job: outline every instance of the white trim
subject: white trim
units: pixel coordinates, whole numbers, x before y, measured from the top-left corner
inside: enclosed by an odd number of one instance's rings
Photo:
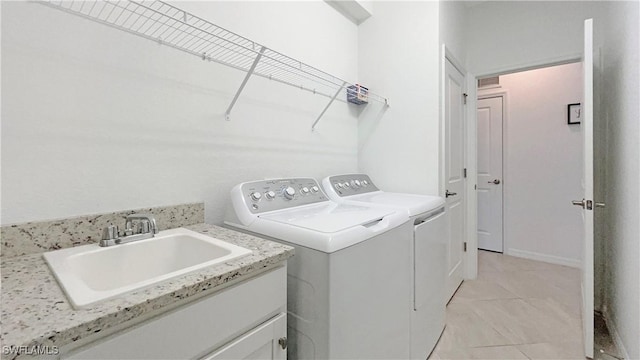
[[[594,87],[593,80],[594,69],[593,58],[593,19],[586,19],[584,23],[584,38],[583,75],[582,120],[581,128],[583,139],[583,183],[584,199],[594,199],[594,175],[593,131],[594,127],[593,100]],[[594,329],[593,313],[594,309],[594,216],[593,211],[583,211],[584,231],[584,237],[582,249],[582,267],[583,309],[583,324],[585,355],[593,359]]]
[[[477,123],[475,120],[475,114],[477,111],[477,92],[476,87],[477,83],[476,78],[473,74],[467,72],[466,77],[468,97],[467,98],[467,105],[465,110],[466,124],[467,143],[465,147],[466,151],[465,158],[467,171],[466,192],[467,209],[466,210],[466,226],[467,252],[465,262],[465,279],[473,279],[477,278],[478,267],[477,262],[478,245],[477,244],[477,194],[476,190],[477,180]]]
[[[582,53],[577,53],[575,54],[565,55],[563,56],[551,58],[544,60],[530,62],[512,65],[504,67],[489,70],[483,73],[477,75],[477,78],[483,78],[502,75],[548,67],[572,63],[580,62],[582,58]]]
[[[614,321],[610,315],[606,306],[602,314],[609,332],[619,354],[613,354],[621,356],[624,359],[631,359],[631,358],[623,343]]]
[[[461,62],[457,60],[457,59],[453,54],[446,46],[445,44],[442,45],[445,58],[445,59],[449,60],[454,67],[462,74],[466,77],[466,71],[464,67]]]
[[[568,258],[545,254],[510,248],[504,252],[511,256],[523,258],[550,263],[554,264],[567,266],[580,269],[581,267],[581,261],[577,259]]]
[[[478,89],[478,93],[483,93],[481,92],[488,91],[498,89],[500,89],[502,86],[500,84],[486,85],[488,86],[478,87],[478,85],[476,81],[476,86]],[[479,78],[478,81],[479,81],[483,78]]]
[[[482,89],[478,89],[478,93],[477,98],[480,99],[490,98],[497,97],[506,97],[508,94],[508,90],[500,86],[501,87],[496,87],[488,89],[484,88]]]
[[[446,60],[447,62],[446,53],[446,47],[443,43],[441,47],[440,72],[440,82],[439,87],[440,99],[439,121],[440,141],[439,172],[440,176],[439,183],[439,189],[438,189],[440,196],[445,197],[446,176],[445,173],[445,163],[446,141],[444,112],[445,104],[445,98],[444,89],[446,78]]]

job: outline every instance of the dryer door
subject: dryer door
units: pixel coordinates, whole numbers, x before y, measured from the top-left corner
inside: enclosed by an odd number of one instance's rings
[[[414,262],[413,285],[413,303],[414,309],[411,319],[411,359],[426,359],[435,346],[444,328],[446,300],[445,290],[446,286],[447,250],[447,223],[445,209],[441,208],[423,218],[416,218],[415,223],[413,249]]]
[[[437,211],[425,219],[418,218],[416,221],[414,237],[414,310],[419,310],[425,307],[436,307],[440,308],[445,306],[445,293],[444,293],[446,277],[446,252],[447,240],[446,233],[447,229],[444,208],[441,208],[441,211]]]

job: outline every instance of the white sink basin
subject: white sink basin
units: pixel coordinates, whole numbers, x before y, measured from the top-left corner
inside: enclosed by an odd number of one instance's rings
[[[160,231],[155,237],[124,244],[107,247],[101,247],[96,244],[82,246],[48,252],[43,254],[46,261],[72,304],[76,308],[83,308],[101,301],[193,271],[241,257],[251,253],[250,250],[183,228]]]

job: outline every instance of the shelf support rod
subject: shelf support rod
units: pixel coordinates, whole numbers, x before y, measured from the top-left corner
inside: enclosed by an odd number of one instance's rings
[[[338,89],[329,102],[325,107],[312,125],[312,131],[314,131],[316,126],[325,113],[331,105],[335,100],[347,83],[345,80],[342,85]]]
[[[252,65],[248,71],[245,77],[235,95],[231,103],[225,113],[225,119],[230,122],[230,113],[247,83],[249,79],[252,75],[263,54],[266,49],[263,45],[254,60]]]

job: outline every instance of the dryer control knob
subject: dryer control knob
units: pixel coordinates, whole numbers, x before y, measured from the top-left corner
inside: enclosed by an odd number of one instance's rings
[[[306,195],[310,193],[310,189],[308,187],[304,187],[301,189],[301,193],[304,195]]]
[[[265,195],[268,200],[271,200],[275,198],[276,194],[274,191],[269,191],[265,192]]]
[[[355,180],[351,180],[351,183],[352,187],[357,188],[361,187],[362,184],[361,184],[360,180],[356,180],[358,179]]]
[[[337,183],[335,183],[335,187],[339,189],[343,188],[343,184],[339,182]]]
[[[262,195],[260,192],[254,192],[250,194],[251,199],[254,201],[259,201],[261,199]]]
[[[363,180],[362,183],[363,186],[366,187],[370,184],[369,183],[367,180]]]
[[[349,182],[346,182],[342,185],[346,188],[349,188],[350,186]]]
[[[293,199],[296,192],[294,188],[292,187],[288,187],[284,189],[283,194],[286,200],[292,200]]]
[[[318,186],[314,186],[311,188],[311,192],[313,193],[317,193],[319,191],[319,187]]]

